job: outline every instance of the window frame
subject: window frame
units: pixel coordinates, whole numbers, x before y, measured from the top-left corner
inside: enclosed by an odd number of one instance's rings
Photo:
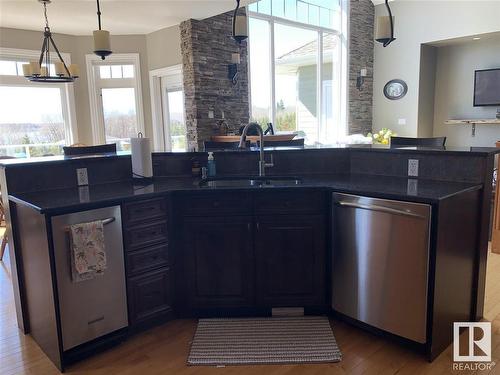
[[[276,79],[275,44],[275,24],[278,24],[310,30],[317,32],[317,43],[318,41],[316,78],[317,100],[316,105],[318,114],[317,118],[318,136],[326,133],[326,123],[324,123],[322,114],[323,106],[323,94],[322,90],[323,68],[323,40],[324,34],[332,34],[338,37],[341,44],[338,53],[338,57],[340,66],[337,72],[332,72],[333,78],[337,83],[335,86],[335,92],[332,96],[333,101],[332,106],[336,111],[336,116],[339,126],[334,131],[334,140],[338,140],[347,134],[347,114],[348,92],[347,87],[348,79],[347,60],[348,38],[346,37],[348,24],[347,18],[348,8],[348,0],[340,0],[341,9],[340,13],[341,17],[341,30],[337,30],[319,26],[303,23],[285,18],[252,11],[247,8],[247,29],[250,30],[249,23],[251,18],[258,19],[269,23],[269,36],[270,44],[269,58],[271,90],[270,95],[270,120],[276,125]],[[248,81],[251,83],[251,47],[249,42],[248,47]],[[250,114],[252,111],[252,89],[249,83],[249,96]]]
[[[102,98],[99,91],[104,88],[128,88],[133,87],[135,91],[135,97],[137,124],[137,133],[141,132],[145,136],[144,110],[143,105],[140,62],[140,57],[138,53],[115,53],[105,58],[104,62],[99,56],[92,54],[85,55],[89,96],[92,130],[93,143],[96,145],[106,143],[105,129]],[[101,79],[98,75],[98,67],[102,65],[134,65],[134,78],[119,78]]]
[[[0,75],[0,86],[23,87],[55,87],[60,89],[61,97],[61,103],[62,115],[64,123],[65,139],[66,145],[78,143],[79,139],[77,130],[76,107],[75,102],[74,87],[72,83],[42,83],[32,82],[23,76],[5,75]],[[25,61],[38,61],[40,56],[40,51],[23,49],[0,47],[0,60]],[[71,64],[71,56],[69,53],[61,52],[61,55],[67,65]]]
[[[166,108],[164,108],[161,77],[181,75],[183,79],[183,71],[182,64],[178,64],[172,66],[156,69],[149,71],[150,94],[151,98],[152,121],[153,129],[153,147],[154,151],[165,151],[170,152],[172,148],[170,133],[170,127],[165,128],[164,123],[164,111],[168,109],[168,103]],[[183,82],[179,87],[184,92]],[[170,121],[169,118],[166,120]]]

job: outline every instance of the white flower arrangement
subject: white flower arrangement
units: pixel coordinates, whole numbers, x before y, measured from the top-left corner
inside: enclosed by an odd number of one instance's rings
[[[396,136],[397,134],[391,130],[387,128],[383,128],[378,132],[373,133],[368,133],[367,136],[371,138],[373,143],[378,144],[382,144],[387,145],[391,142],[390,141],[391,136]]]

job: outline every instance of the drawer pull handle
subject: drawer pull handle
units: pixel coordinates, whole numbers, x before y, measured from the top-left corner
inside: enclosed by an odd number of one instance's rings
[[[94,324],[100,321],[104,320],[104,316],[102,316],[100,317],[90,321],[88,321],[88,325]]]

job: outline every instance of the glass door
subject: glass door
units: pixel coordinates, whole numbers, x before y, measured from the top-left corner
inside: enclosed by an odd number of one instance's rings
[[[137,137],[137,120],[135,92],[134,88],[103,88],[101,90],[104,130],[106,143],[116,143],[118,151],[126,150],[130,150],[130,137]]]
[[[184,94],[181,83],[182,81],[182,76],[179,77],[177,76],[167,76],[161,77],[161,81],[163,129],[165,140],[166,150],[174,152],[182,152],[187,150],[186,129],[184,114]]]

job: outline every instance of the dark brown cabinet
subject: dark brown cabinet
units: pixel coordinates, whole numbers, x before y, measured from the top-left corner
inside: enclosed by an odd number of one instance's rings
[[[183,238],[185,253],[186,273],[183,277],[187,285],[187,298],[189,307],[194,309],[215,308],[248,307],[252,305],[254,300],[253,261],[253,249],[252,216],[237,216],[233,217],[221,216],[214,217],[196,217],[186,218],[184,222]]]
[[[319,306],[325,304],[326,300],[325,259],[325,219],[323,215],[267,215],[269,216],[256,216],[255,250],[256,288],[257,304],[265,307]]]
[[[130,330],[139,331],[156,324],[162,323],[174,317],[173,302],[173,284],[172,265],[170,253],[168,203],[167,198],[155,198],[126,203],[122,205],[122,212],[124,239],[124,244],[126,256],[127,293]]]
[[[133,277],[128,279],[129,313],[129,320],[132,326],[153,321],[160,321],[169,317],[173,313],[172,306],[172,297],[170,279],[171,281],[170,269],[167,267],[155,271],[143,274],[139,276]]]
[[[183,229],[180,238],[184,271],[177,281],[184,286],[181,299],[185,310],[189,316],[205,309],[229,314],[236,309],[262,311],[274,307],[300,307],[323,308],[326,304],[326,233],[325,196],[323,192],[312,192],[305,190],[300,192],[276,191],[248,193],[238,192],[238,196],[204,193],[198,196],[194,195],[180,202],[180,210],[183,222]],[[191,203],[195,202],[199,205],[195,210]]]

